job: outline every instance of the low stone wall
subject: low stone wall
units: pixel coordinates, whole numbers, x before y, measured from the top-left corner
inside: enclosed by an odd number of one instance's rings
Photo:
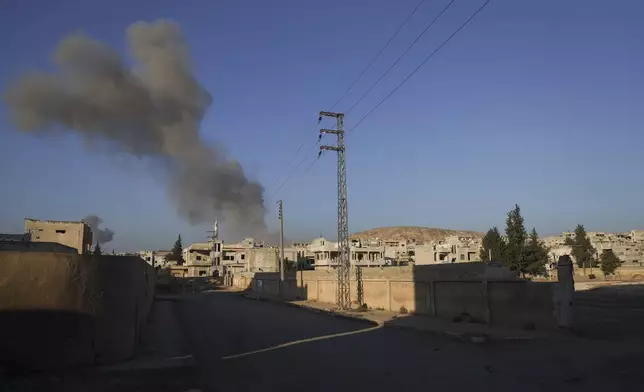
[[[21,368],[38,369],[48,369],[118,362],[131,356],[139,336],[139,331],[146,319],[154,296],[154,270],[140,258],[127,256],[86,256],[68,253],[36,252],[0,252],[0,322],[5,336],[0,342],[0,363]]]
[[[470,321],[510,327],[547,329],[556,327],[553,305],[553,292],[555,283],[548,282],[538,283],[520,280],[503,268],[491,267],[481,263],[458,264],[409,267],[363,268],[363,288],[364,302],[371,308],[398,312],[403,308],[410,312],[434,316],[449,320],[466,319]],[[289,299],[303,299],[332,303],[336,302],[336,273],[332,271],[304,271],[288,275],[284,285],[283,296]],[[279,273],[243,273],[233,276],[233,285],[238,288],[251,290],[259,294],[279,295]],[[357,301],[356,283],[353,279],[350,286],[352,300]]]

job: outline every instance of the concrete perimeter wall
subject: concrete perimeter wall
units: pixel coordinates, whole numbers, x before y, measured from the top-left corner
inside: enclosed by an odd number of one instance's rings
[[[153,300],[155,283],[154,270],[139,257],[127,256],[91,256],[67,253],[39,252],[0,252],[0,324],[4,335],[0,342],[0,364],[13,367],[33,369],[50,369],[89,365],[114,363],[132,356],[140,329],[146,319]]]
[[[517,279],[513,274],[503,268],[488,266],[482,263],[460,263],[445,265],[432,265],[409,267],[363,268],[363,282],[364,302],[371,308],[399,312],[403,307],[410,312],[439,317],[450,321],[466,317],[470,321],[509,327],[546,329],[555,328],[557,324],[554,316],[553,293],[556,282],[536,283]],[[312,300],[329,303],[336,303],[336,271],[301,271],[288,276],[285,283],[284,294],[286,298]],[[233,276],[233,285],[239,288],[251,290],[259,294],[279,295],[279,273],[241,273]],[[356,282],[351,280],[351,299],[357,301]]]

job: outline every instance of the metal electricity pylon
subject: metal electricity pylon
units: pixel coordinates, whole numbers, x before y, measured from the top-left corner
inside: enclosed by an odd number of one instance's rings
[[[320,129],[320,138],[325,134],[333,134],[337,135],[337,146],[320,146],[321,152],[325,150],[337,151],[337,165],[338,203],[338,273],[336,299],[338,308],[345,310],[350,309],[351,305],[350,290],[350,271],[351,267],[349,257],[349,245],[348,222],[347,199],[346,168],[344,138],[344,113],[325,112],[321,111],[319,117],[335,117],[337,122],[336,130],[326,129]]]

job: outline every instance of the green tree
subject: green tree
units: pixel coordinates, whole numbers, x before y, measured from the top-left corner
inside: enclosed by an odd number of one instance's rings
[[[97,240],[95,247],[93,251],[93,255],[102,255],[102,250],[98,241]]]
[[[616,269],[621,266],[622,262],[615,254],[612,250],[604,250],[602,254],[601,253],[600,267],[604,275],[614,274]]]
[[[504,254],[504,260],[505,264],[510,270],[525,274],[527,266],[524,255],[526,245],[527,235],[524,225],[524,220],[521,214],[520,207],[517,205],[507,214],[505,235],[506,233],[506,242]]]
[[[568,244],[573,247],[571,252],[577,263],[578,267],[583,268],[591,267],[596,264],[595,255],[596,251],[592,245],[587,235],[583,225],[579,224],[575,230],[575,237],[574,241],[568,241]]]
[[[548,255],[549,250],[539,238],[538,234],[535,228],[533,228],[529,236],[529,238],[525,248],[524,256],[525,264],[525,272],[531,275],[545,275],[547,271],[545,267],[549,260]]]
[[[482,240],[482,248],[480,252],[480,258],[483,262],[498,261],[503,260],[503,254],[505,246],[505,242],[501,234],[496,226],[488,230],[488,231]],[[492,260],[490,260],[490,252],[492,257]]]
[[[181,237],[180,233],[171,251],[171,253],[166,256],[166,260],[172,261],[176,261],[178,266],[179,265],[183,265],[184,264],[183,253],[182,254],[183,249]]]

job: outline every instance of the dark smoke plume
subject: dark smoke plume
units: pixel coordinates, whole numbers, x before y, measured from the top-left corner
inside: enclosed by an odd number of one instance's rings
[[[193,224],[212,223],[216,217],[223,218],[226,229],[234,231],[238,235],[255,235],[259,240],[267,235],[264,219],[263,188],[259,183],[249,180],[238,162],[229,158],[219,148],[205,144],[199,134],[200,123],[213,98],[198,82],[193,75],[188,49],[177,24],[161,19],[152,23],[136,22],[127,29],[127,40],[135,65],[130,69],[119,54],[104,44],[81,34],[70,35],[62,40],[53,54],[53,62],[59,71],[51,73],[42,72],[27,74],[9,88],[5,95],[14,122],[22,132],[41,132],[74,131],[94,144],[98,141],[134,156],[152,158],[167,176],[167,189],[180,214]]]
[[[90,226],[92,233],[92,239],[94,243],[99,242],[97,243],[103,244],[111,241],[114,237],[115,233],[110,228],[101,229],[100,226],[103,222],[103,219],[96,215],[88,215],[82,219],[86,223]]]

